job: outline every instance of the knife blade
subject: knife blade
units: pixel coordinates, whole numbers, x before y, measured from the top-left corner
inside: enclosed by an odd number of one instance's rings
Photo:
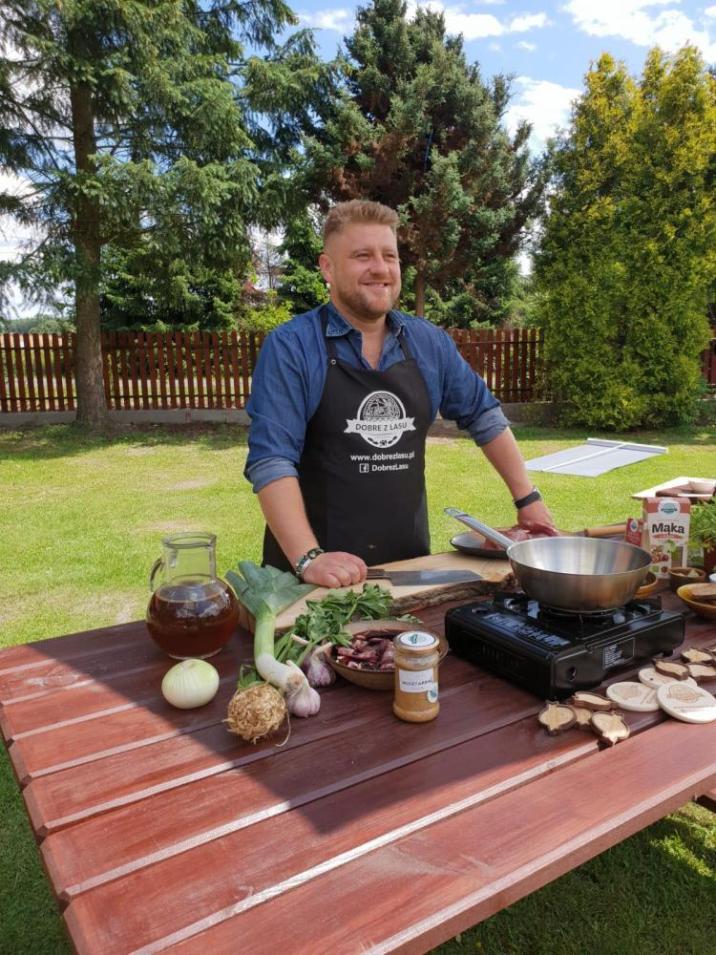
[[[467,570],[409,570],[403,571],[380,568],[368,568],[367,579],[371,580],[382,579],[389,579],[394,586],[432,586],[444,584],[454,584],[479,581],[483,577],[475,572]]]

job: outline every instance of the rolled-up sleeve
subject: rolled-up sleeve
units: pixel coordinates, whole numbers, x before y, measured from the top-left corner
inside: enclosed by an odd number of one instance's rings
[[[262,488],[276,480],[286,477],[298,477],[298,469],[290,460],[276,456],[259,460],[252,464],[247,463],[244,474],[252,486],[254,493],[258,493]]]
[[[246,408],[252,422],[249,433],[249,451],[244,473],[256,492],[270,482],[286,476],[296,476],[304,444],[310,398],[310,373],[304,350],[294,335],[284,328],[279,328],[268,336],[261,348],[252,381],[252,392]]]
[[[478,446],[483,446],[493,440],[510,425],[502,410],[500,403],[489,389],[484,381],[461,356],[453,339],[443,331],[441,336],[443,371],[443,391],[440,406],[440,412],[443,417],[455,421],[460,428],[467,431]]]

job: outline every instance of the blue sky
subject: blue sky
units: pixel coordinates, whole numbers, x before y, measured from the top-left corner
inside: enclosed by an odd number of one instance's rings
[[[448,33],[463,34],[468,61],[479,64],[484,78],[500,73],[513,76],[512,99],[506,121],[511,126],[524,117],[533,123],[532,147],[539,152],[556,127],[566,125],[570,102],[582,91],[584,74],[604,50],[625,63],[632,74],[640,75],[647,50],[656,45],[671,53],[688,41],[700,49],[707,63],[716,64],[716,2],[691,0],[569,0],[565,4],[534,0],[431,0],[423,5],[444,12]],[[353,32],[355,12],[360,4],[337,6],[329,0],[293,0],[292,6],[304,26],[312,28],[324,57],[332,57],[343,37]],[[416,7],[416,0],[408,0],[408,14]]]

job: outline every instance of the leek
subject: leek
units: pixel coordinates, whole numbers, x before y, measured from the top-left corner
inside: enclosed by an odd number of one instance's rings
[[[290,713],[301,718],[316,714],[320,707],[320,696],[309,684],[303,671],[294,662],[283,663],[276,659],[275,646],[275,631],[277,615],[315,588],[311,585],[301,584],[290,572],[284,572],[270,566],[260,567],[250,561],[240,561],[238,565],[238,572],[230,571],[225,575],[240,601],[255,618],[254,646],[254,662],[257,671],[264,681],[279,690]],[[245,685],[236,692],[240,694],[252,687],[247,687]],[[251,739],[257,738],[254,727]]]

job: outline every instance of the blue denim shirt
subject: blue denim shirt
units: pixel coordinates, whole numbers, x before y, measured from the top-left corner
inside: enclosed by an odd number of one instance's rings
[[[244,473],[256,492],[273,481],[286,476],[297,476],[307,425],[320,403],[327,372],[327,355],[320,322],[320,308],[315,308],[276,328],[267,338],[260,349],[247,408],[251,421],[248,457]],[[462,358],[449,335],[426,320],[394,310],[389,313],[387,332],[377,370],[385,370],[404,358],[399,339],[404,334],[422,375],[431,401],[432,421],[439,411],[444,418],[455,421],[461,429],[467,430],[478,445],[487,444],[507,428],[509,424],[497,400],[483,381]],[[336,339],[337,358],[355,367],[371,368],[362,355],[362,334],[341,317],[333,305],[328,304],[327,336]]]

